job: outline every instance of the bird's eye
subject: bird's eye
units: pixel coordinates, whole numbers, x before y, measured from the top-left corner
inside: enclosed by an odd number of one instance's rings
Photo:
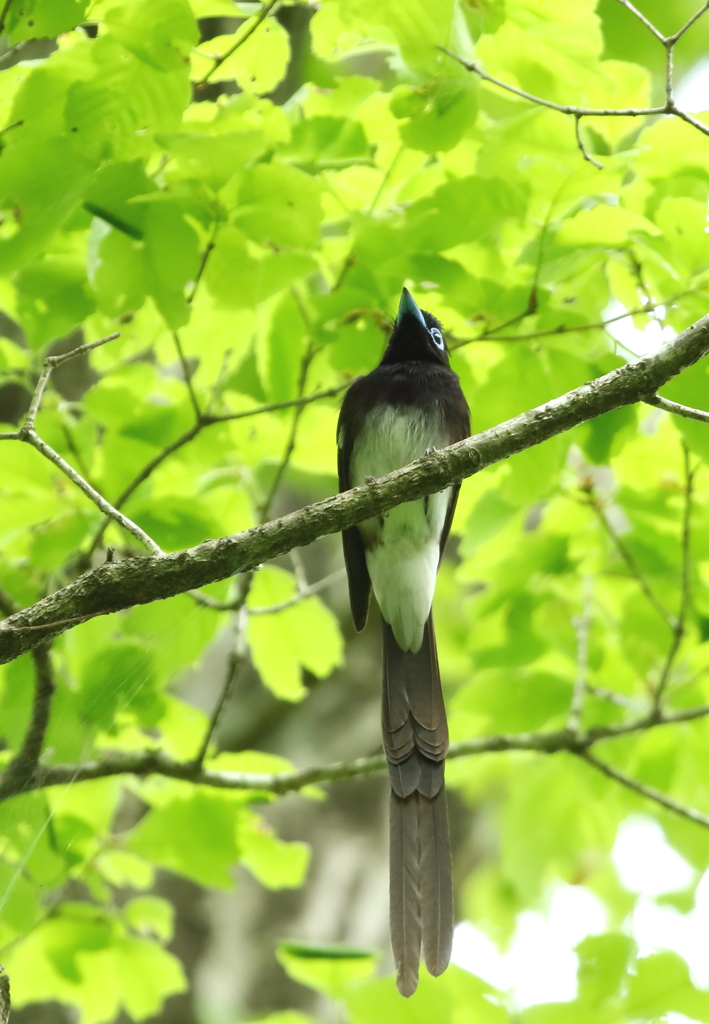
[[[444,350],[445,346],[443,337],[441,331],[437,328],[433,327],[435,328],[431,328],[429,332],[434,343],[439,350]]]

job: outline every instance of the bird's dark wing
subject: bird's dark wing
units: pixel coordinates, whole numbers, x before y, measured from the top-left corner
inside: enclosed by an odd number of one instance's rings
[[[447,419],[451,426],[451,435],[448,444],[453,444],[470,436],[470,412],[458,380],[453,371],[449,371],[454,379],[449,388],[446,412]],[[443,554],[444,548],[449,535],[459,495],[460,485],[455,485],[451,490],[451,495],[440,539],[440,547],[439,564]]]
[[[457,504],[460,489],[460,485],[456,485],[451,490],[451,495],[441,535],[439,548],[440,552],[439,557],[439,565],[443,555],[445,545],[449,535]]]
[[[355,526],[342,532],[343,549],[348,581],[351,609],[355,627],[357,631],[363,630],[367,621],[371,584],[369,573],[367,567],[363,542],[359,531]],[[338,472],[340,493],[351,488],[349,476],[349,460],[351,452],[351,445],[343,444],[338,450]]]

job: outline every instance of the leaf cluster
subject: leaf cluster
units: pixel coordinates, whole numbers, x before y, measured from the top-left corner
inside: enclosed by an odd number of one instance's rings
[[[280,106],[271,97],[288,72],[292,40],[273,3],[234,5],[223,0],[11,0],[1,15],[8,48],[0,66],[0,418],[0,607],[4,615],[34,603],[101,560],[138,555],[138,542],[37,449],[16,436],[47,357],[119,331],[121,337],[53,370],[34,421],[36,432],[69,467],[167,553],[240,531],[335,490],[336,393],[378,361],[402,283],[444,323],[477,432],[558,396],[670,339],[705,313],[709,270],[707,136],[678,118],[583,117],[578,142],[571,119],[486,83],[440,49],[480,62],[490,75],[556,104],[643,109],[657,101],[656,68],[638,22],[621,39],[618,0],[479,0],[325,0],[310,16],[298,90]],[[613,725],[660,708],[677,711],[709,702],[709,486],[707,425],[640,406],[617,409],[467,480],[453,530],[455,555],[442,564],[436,602],[440,656],[454,739]],[[459,969],[424,984],[409,1005],[396,999],[391,979],[373,978],[373,957],[283,946],[278,957],[292,978],[343,1003],[352,1024],[402,1021],[549,1024],[655,1020],[670,1012],[709,1021],[708,995],[693,985],[685,963],[669,951],[638,958],[627,932],[633,897],[621,887],[610,857],[619,823],[640,806],[655,811],[668,839],[700,875],[709,865],[709,833],[643,797],[658,791],[679,805],[708,809],[707,717],[608,740],[598,754],[634,791],[573,754],[518,751],[450,762],[449,780],[469,807],[484,811],[493,837],[460,887],[460,911],[504,943],[523,909],[540,906],[557,879],[588,887],[607,905],[609,931],[578,946],[578,997],[569,1003],[528,1008],[516,1017],[509,997]],[[83,1024],[150,1017],[187,981],[168,944],[173,924],[169,904],[150,893],[156,868],[176,873],[206,887],[227,889],[238,861],[269,889],[298,887],[307,875],[308,849],[275,835],[256,809],[273,791],[215,789],[174,778],[125,774],[20,794],[0,804],[0,956],[11,974],[14,1006],[54,999],[77,1007]],[[79,624],[52,644],[50,710],[41,763],[53,768],[151,752],[218,771],[268,776],[290,769],[287,760],[257,752],[219,753],[214,737],[223,700],[210,717],[180,696],[180,685],[218,639],[231,650],[221,698],[247,660],[279,701],[294,704],[344,664],[349,631],[342,605],[295,555],[250,576]],[[22,753],[37,717],[39,661],[28,653],[0,669],[1,764]],[[705,359],[664,388],[666,398],[702,409],[709,389]],[[707,24],[699,19],[676,46],[678,67],[706,43]],[[235,31],[204,39],[207,19],[236,17]],[[23,51],[45,37],[57,40],[48,57],[24,61]],[[678,3],[673,32],[694,13]],[[301,1015],[286,1013],[268,1019],[295,1024]],[[126,804],[142,809],[126,827]]]

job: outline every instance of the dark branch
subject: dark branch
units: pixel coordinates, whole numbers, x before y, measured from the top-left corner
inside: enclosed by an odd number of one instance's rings
[[[246,773],[213,770],[202,767],[194,761],[174,762],[157,750],[139,753],[108,757],[101,761],[67,765],[41,767],[32,781],[28,780],[25,791],[49,786],[125,774],[143,776],[157,774],[215,788],[264,791],[280,794],[299,791],[310,785],[384,772],[387,766],[384,756],[377,755],[325,766],[274,774]],[[709,716],[709,704],[674,712],[655,714],[654,710],[629,722],[596,726],[581,734],[576,734],[567,728],[549,732],[494,735],[452,744],[447,755],[449,759],[516,750],[553,754],[563,751],[583,755],[595,744],[663,726],[687,722]]]
[[[35,663],[35,691],[30,722],[21,749],[8,766],[0,781],[0,800],[4,799],[31,788],[36,775],[44,739],[49,722],[52,702],[55,686],[49,643],[42,643],[31,652]]]
[[[692,808],[685,807],[652,786],[641,783],[596,757],[588,751],[579,755],[588,763],[611,779],[640,795],[657,803],[676,814],[704,827],[709,828],[709,816]]]
[[[709,317],[704,317],[655,354],[626,365],[549,402],[446,449],[429,454],[395,473],[236,535],[208,541],[193,548],[156,558],[133,558],[101,566],[53,594],[0,623],[0,663],[6,663],[45,640],[64,632],[70,622],[173,596],[249,570],[266,561],[329,534],[336,533],[402,503],[437,492],[485,468],[611,410],[648,398],[670,379],[709,351]]]

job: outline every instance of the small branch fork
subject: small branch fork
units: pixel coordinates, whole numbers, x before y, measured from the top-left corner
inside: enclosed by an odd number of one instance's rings
[[[24,422],[18,430],[13,432],[0,433],[0,440],[14,440],[28,443],[50,461],[82,491],[108,518],[112,519],[135,538],[153,555],[162,555],[162,550],[141,528],[112,505],[98,492],[68,463],[36,433],[35,423],[46,385],[54,367],[66,361],[103,345],[119,337],[117,332],[97,341],[79,346],[71,351],[60,355],[46,357]]]
[[[580,135],[579,124],[582,117],[633,117],[654,116],[666,114],[678,117],[704,134],[709,136],[709,127],[697,118],[677,106],[673,92],[673,50],[678,41],[709,8],[709,0],[674,34],[666,36],[628,0],[617,0],[648,29],[665,48],[665,104],[656,107],[590,108],[567,104],[559,104],[528,92],[487,73],[474,61],[468,61],[441,45],[439,49],[485,81],[536,105],[552,109],[574,118],[576,142],[583,158],[601,170],[603,166],[590,156]]]

